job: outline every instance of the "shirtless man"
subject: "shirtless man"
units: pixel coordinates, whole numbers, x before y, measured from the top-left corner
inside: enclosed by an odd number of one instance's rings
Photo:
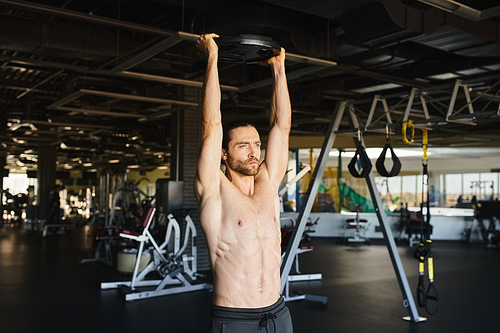
[[[270,67],[274,81],[271,105],[270,124],[265,161],[259,164],[261,142],[257,130],[251,125],[242,122],[225,126],[223,135],[220,108],[221,96],[217,69],[218,47],[214,40],[217,34],[205,34],[198,39],[197,46],[205,55],[208,61],[204,89],[202,131],[202,144],[194,186],[194,191],[200,206],[201,225],[206,235],[214,279],[214,291],[210,332],[236,332],[240,333],[264,331],[289,333],[293,331],[290,314],[280,294],[281,235],[280,231],[278,187],[286,171],[288,160],[288,141],[291,123],[291,109],[284,66],[285,54],[283,48],[279,55],[258,64]],[[226,167],[225,175],[220,169],[221,157]]]

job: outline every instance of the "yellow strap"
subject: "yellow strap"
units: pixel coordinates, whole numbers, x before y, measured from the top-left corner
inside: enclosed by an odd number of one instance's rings
[[[402,127],[403,141],[407,144],[413,143],[414,142],[414,138],[415,130],[412,120],[408,120],[403,122]],[[411,140],[408,140],[407,137],[407,127],[410,128],[411,128]]]
[[[427,129],[422,129],[423,133],[423,142],[422,146],[423,152],[423,160],[427,160],[427,156],[428,140],[428,133]]]
[[[432,281],[433,281],[434,277],[433,264],[433,259],[434,258],[430,257],[428,259],[428,270],[429,280]]]
[[[423,274],[424,272],[424,262],[419,262],[419,273]]]

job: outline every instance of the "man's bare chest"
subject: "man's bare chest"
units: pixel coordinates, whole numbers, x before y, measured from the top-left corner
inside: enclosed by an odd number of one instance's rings
[[[279,200],[277,194],[266,188],[262,188],[256,187],[253,196],[248,196],[244,194],[236,188],[226,188],[227,191],[221,190],[222,225],[225,230],[232,230],[244,234],[251,233],[274,235],[279,229]]]

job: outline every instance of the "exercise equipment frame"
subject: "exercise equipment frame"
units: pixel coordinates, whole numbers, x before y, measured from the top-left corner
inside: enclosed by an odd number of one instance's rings
[[[318,190],[321,179],[327,163],[329,151],[332,149],[334,141],[346,108],[348,108],[352,121],[353,127],[358,130],[359,124],[355,114],[353,105],[347,101],[342,101],[337,104],[335,112],[325,137],[319,158],[310,183],[306,196],[306,201],[303,205],[298,217],[296,226],[292,235],[292,240],[288,245],[281,269],[281,291],[282,295],[287,284],[291,268],[303,233],[313,205],[314,199]],[[373,171],[366,177],[367,184],[374,204],[376,214],[379,221],[396,275],[403,297],[403,304],[407,309],[409,316],[402,318],[413,322],[420,322],[428,320],[419,316],[418,312],[395,242],[391,229],[384,212],[382,202],[376,186]],[[353,141],[358,144],[358,139],[356,136]],[[359,143],[364,144],[361,139]]]

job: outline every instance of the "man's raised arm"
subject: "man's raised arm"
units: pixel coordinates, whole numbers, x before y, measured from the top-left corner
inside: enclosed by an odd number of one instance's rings
[[[202,138],[201,149],[198,161],[197,173],[195,178],[194,191],[198,201],[202,197],[210,194],[210,192],[218,189],[220,178],[220,166],[222,139],[222,129],[220,109],[221,97],[217,65],[218,57],[218,48],[213,38],[218,37],[216,34],[206,34],[200,36],[196,44],[199,50],[204,53],[207,59],[207,68],[204,86],[204,94],[202,108]]]
[[[271,68],[274,81],[273,84],[273,94],[271,98],[270,131],[268,137],[265,157],[265,161],[272,184],[278,187],[286,171],[288,163],[288,158],[289,136],[291,125],[291,107],[285,71],[285,51],[282,47],[281,52],[278,56],[272,58],[261,64],[270,66]]]

